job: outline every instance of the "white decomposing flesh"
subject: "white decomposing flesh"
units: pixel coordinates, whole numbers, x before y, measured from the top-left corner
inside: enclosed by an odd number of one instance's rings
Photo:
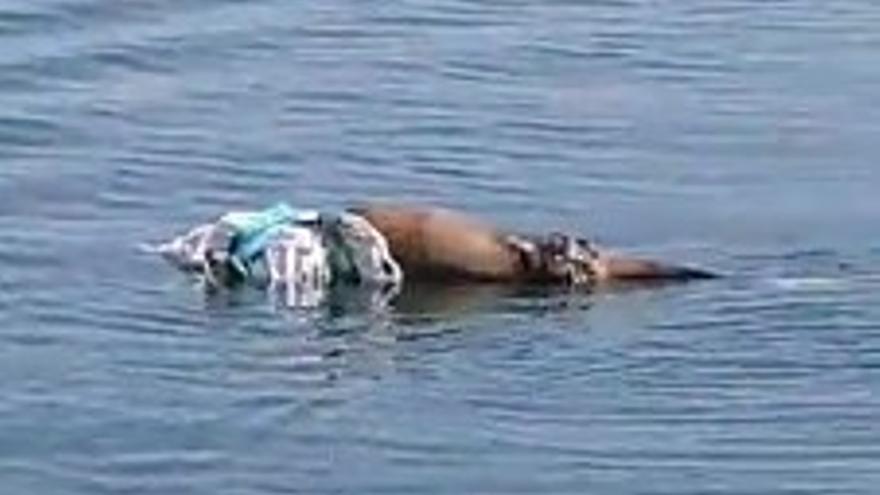
[[[386,284],[398,284],[402,282],[403,276],[402,270],[391,254],[385,237],[364,218],[358,215],[348,213],[344,213],[339,216],[339,233],[342,241],[346,246],[351,257],[351,261],[363,282]]]
[[[383,294],[393,296],[403,279],[403,272],[391,255],[386,238],[364,218],[347,212],[331,218],[332,231],[325,231],[316,212],[306,209],[285,225],[272,224],[270,230],[257,230],[255,235],[263,235],[261,248],[253,259],[237,260],[246,264],[234,271],[240,278],[236,279],[226,276],[236,258],[231,251],[236,241],[241,242],[237,236],[256,223],[257,213],[245,212],[230,212],[213,223],[201,225],[170,241],[149,248],[148,251],[159,254],[179,269],[196,273],[207,287],[214,289],[229,287],[240,281],[259,287],[267,288],[288,307],[313,307],[325,302],[331,283],[351,281],[375,287],[380,285],[386,288]],[[336,266],[331,261],[331,252],[344,253],[345,263]],[[356,276],[352,279],[349,275],[352,270]]]
[[[321,303],[326,296],[327,288],[332,280],[327,258],[327,251],[320,233],[315,229],[303,226],[289,226],[282,229],[267,247],[265,254],[270,290],[282,295],[286,305],[293,307],[312,307]]]

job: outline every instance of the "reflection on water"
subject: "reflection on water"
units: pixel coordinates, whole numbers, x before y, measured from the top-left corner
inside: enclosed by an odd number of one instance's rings
[[[473,0],[363,4],[357,2],[7,0],[0,5],[0,475],[4,493],[585,493],[875,493],[880,479],[880,331],[880,254],[876,241],[880,64],[880,5],[870,0],[759,2],[745,0],[488,2]],[[515,231],[571,231],[627,251],[717,268],[730,276],[705,283],[581,294],[495,286],[411,287],[389,304],[377,304],[369,293],[340,294],[318,311],[286,311],[258,290],[206,295],[158,260],[138,254],[133,247],[230,210],[258,208],[279,201],[331,210],[367,199],[422,202],[464,209]]]

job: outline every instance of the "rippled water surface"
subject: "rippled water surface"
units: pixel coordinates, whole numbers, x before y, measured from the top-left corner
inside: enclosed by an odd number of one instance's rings
[[[880,200],[880,4],[872,0],[416,1],[3,0],[0,9],[0,492],[12,494],[185,493],[400,493],[871,494],[880,486]],[[581,295],[504,293],[486,287],[407,291],[390,311],[370,311],[355,301],[317,312],[282,311],[252,292],[207,298],[179,274],[134,248],[233,208],[256,208],[279,200],[330,209],[370,198],[423,202],[468,209],[500,224],[524,230],[578,230],[622,249],[714,266],[730,277],[695,285]]]

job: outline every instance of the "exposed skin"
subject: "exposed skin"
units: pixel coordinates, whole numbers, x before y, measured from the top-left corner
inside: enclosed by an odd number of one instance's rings
[[[563,279],[557,274],[523,263],[523,254],[511,240],[516,238],[476,219],[448,210],[426,207],[368,205],[352,209],[363,216],[386,237],[392,254],[401,266],[407,278],[414,280],[465,282],[530,283],[549,285],[563,283]],[[598,250],[597,256],[589,262],[597,283],[629,282],[634,283],[649,283],[715,278],[714,274],[698,269],[648,260],[633,258]]]

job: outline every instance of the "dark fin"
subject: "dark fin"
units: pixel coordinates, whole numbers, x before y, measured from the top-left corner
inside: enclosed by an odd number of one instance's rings
[[[718,278],[718,274],[698,268],[669,264],[648,260],[615,256],[608,256],[603,258],[603,267],[606,271],[605,278],[610,281],[655,281],[659,282],[666,281],[681,281],[702,280]]]

